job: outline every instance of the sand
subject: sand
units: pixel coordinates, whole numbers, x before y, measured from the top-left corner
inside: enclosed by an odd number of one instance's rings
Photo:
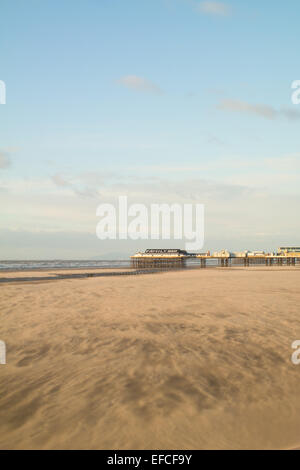
[[[0,365],[0,449],[10,449],[268,449],[300,447],[300,401],[298,395],[300,367],[291,363],[291,343],[300,338],[300,267],[247,268],[218,268],[123,277],[111,277],[0,284],[0,339],[7,344],[7,365]]]
[[[10,278],[22,278],[47,277],[51,277],[55,278],[60,276],[72,274],[73,275],[91,273],[91,274],[108,273],[114,273],[127,272],[131,270],[131,267],[125,268],[93,268],[87,267],[85,268],[80,268],[68,269],[62,268],[52,269],[36,270],[16,271],[12,270],[6,271],[4,270],[0,272],[0,280]]]

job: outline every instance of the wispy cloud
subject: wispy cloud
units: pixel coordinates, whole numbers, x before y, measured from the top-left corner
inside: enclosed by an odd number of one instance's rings
[[[285,108],[281,108],[280,113],[282,115],[288,119],[288,120],[295,121],[300,120],[300,111],[295,109]]]
[[[51,177],[52,181],[58,188],[70,190],[73,193],[78,196],[89,197],[96,197],[98,194],[98,192],[89,186],[85,184],[81,181],[77,179],[66,178],[60,174],[58,173],[54,175]]]
[[[56,174],[52,176],[52,180],[55,184],[56,186],[61,187],[70,187],[70,183],[63,178],[60,174]]]
[[[11,164],[11,160],[10,156],[6,153],[2,151],[0,151],[0,169],[4,169],[8,168]]]
[[[198,3],[196,8],[199,12],[215,16],[228,16],[232,13],[232,8],[227,4],[222,2],[212,1],[203,1],[199,3]]]
[[[132,90],[136,91],[149,93],[156,94],[162,94],[163,92],[161,88],[153,82],[145,78],[140,77],[135,75],[129,75],[127,76],[121,77],[118,81],[118,83]]]
[[[272,119],[276,118],[277,114],[276,110],[272,107],[267,105],[257,104],[254,105],[240,100],[224,99],[219,103],[219,109],[235,112],[239,112],[258,115],[264,117],[268,119]]]
[[[253,104],[246,102],[238,100],[228,99],[224,99],[219,103],[218,108],[222,110],[233,112],[238,112],[248,114],[256,115],[270,120],[275,119],[279,117],[283,117],[291,121],[300,120],[300,111],[287,108],[283,108],[277,109],[271,106],[263,104]]]

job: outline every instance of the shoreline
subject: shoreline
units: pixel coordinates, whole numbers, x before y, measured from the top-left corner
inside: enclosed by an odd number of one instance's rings
[[[66,269],[62,268],[29,270],[7,271],[0,271],[0,284],[11,283],[24,283],[63,280],[97,278],[104,277],[154,274],[170,272],[178,272],[206,270],[216,270],[228,271],[232,270],[237,271],[239,270],[244,271],[256,269],[260,271],[294,271],[300,269],[300,265],[292,266],[266,266],[257,264],[245,267],[240,265],[232,265],[227,267],[215,266],[207,266],[203,268],[200,266],[190,266],[171,268],[133,268],[135,267],[123,268],[119,267],[115,268],[70,268]]]

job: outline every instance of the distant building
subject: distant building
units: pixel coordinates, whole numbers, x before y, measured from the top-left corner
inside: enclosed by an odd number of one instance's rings
[[[214,252],[212,256],[218,258],[229,258],[233,256],[234,256],[234,254],[225,249],[226,250],[217,251],[219,252]]]
[[[248,255],[249,251],[247,250],[246,250],[242,252],[235,252],[233,253],[233,257],[238,258],[246,258]]]
[[[265,252],[264,251],[260,251],[256,250],[258,251],[248,252],[247,255],[249,257],[263,257],[265,256]]]
[[[287,256],[294,257],[292,256],[299,257],[300,255],[300,247],[280,247],[278,250],[278,255],[283,256]]]
[[[188,257],[189,255],[185,250],[177,249],[148,249],[144,252],[139,252],[132,257],[137,258],[179,258]]]

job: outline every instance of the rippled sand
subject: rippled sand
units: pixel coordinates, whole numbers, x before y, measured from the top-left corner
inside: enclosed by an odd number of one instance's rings
[[[7,366],[0,365],[0,448],[107,448],[124,449],[141,448],[154,449],[191,448],[285,448],[300,445],[300,402],[299,397],[300,367],[291,363],[291,343],[300,338],[300,268],[274,268],[256,267],[252,268],[213,269],[166,273],[142,276],[97,278],[0,285],[0,339],[7,343]]]

